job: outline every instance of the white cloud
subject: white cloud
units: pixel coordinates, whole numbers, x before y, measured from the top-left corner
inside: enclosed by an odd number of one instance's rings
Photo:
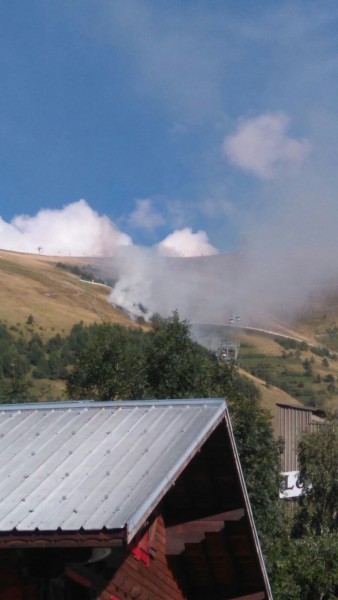
[[[287,131],[289,124],[289,119],[283,112],[273,114],[264,114],[254,118],[242,121],[234,134],[225,137],[223,144],[223,151],[230,163],[252,173],[262,179],[273,179],[283,167],[298,167],[305,161],[310,149],[310,142],[304,138],[298,140],[287,135]]]
[[[169,235],[157,245],[158,251],[161,256],[184,257],[204,256],[218,254],[218,250],[209,244],[206,232],[200,231],[193,233],[191,228],[184,228],[184,229],[176,231]]]
[[[132,245],[132,241],[129,236],[119,231],[112,221],[106,216],[101,216],[92,209],[85,200],[80,200],[57,210],[47,209],[41,210],[33,217],[25,215],[16,216],[9,224],[0,218],[0,232],[1,248],[11,250],[35,253],[40,252],[47,255],[102,256],[114,256],[119,247]]]
[[[164,217],[160,213],[153,209],[152,202],[150,199],[140,199],[135,202],[137,206],[135,211],[128,217],[128,222],[132,227],[147,230],[152,231],[165,223]]]

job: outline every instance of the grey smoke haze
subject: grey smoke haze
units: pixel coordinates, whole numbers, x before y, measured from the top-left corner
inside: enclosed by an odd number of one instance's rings
[[[164,316],[170,315],[173,310],[178,309],[181,317],[197,323],[226,323],[231,316],[241,315],[241,323],[258,324],[266,319],[266,315],[278,317],[281,313],[290,315],[318,295],[321,289],[338,286],[338,269],[337,264],[338,238],[336,233],[337,215],[336,196],[329,178],[321,179],[321,174],[312,172],[310,165],[301,183],[297,178],[297,185],[286,185],[282,180],[266,191],[266,201],[262,203],[258,215],[240,215],[246,230],[246,242],[239,252],[222,254],[210,245],[205,232],[194,233],[188,228],[174,232],[154,248],[144,248],[134,245],[131,238],[120,230],[107,217],[98,215],[83,199],[58,211],[50,210],[40,211],[35,217],[17,216],[10,224],[0,221],[1,246],[5,249],[54,255],[88,256],[105,257],[104,268],[118,279],[109,299],[112,304],[121,306],[135,315],[144,315],[143,306],[148,310],[146,318],[157,312]]]
[[[338,289],[338,224],[336,151],[338,136],[338,125],[333,118],[321,128],[319,123],[314,123],[312,141],[304,140],[298,144],[280,143],[281,133],[277,126],[279,141],[272,143],[270,128],[268,132],[268,147],[274,147],[273,160],[267,152],[261,137],[261,122],[258,123],[260,144],[256,150],[263,145],[261,160],[255,157],[252,164],[237,167],[252,172],[258,163],[260,177],[265,180],[258,193],[252,190],[252,210],[236,212],[236,226],[243,234],[244,241],[237,252],[201,258],[160,259],[152,250],[146,251],[136,247],[116,259],[120,275],[118,283],[111,296],[111,302],[126,306],[132,312],[140,301],[149,311],[149,315],[156,311],[165,316],[177,307],[181,316],[193,322],[223,323],[239,312],[243,323],[258,324],[267,316],[292,316],[309,302],[313,303],[331,289]],[[286,151],[296,155],[298,166],[297,172],[290,171],[290,164],[285,165]],[[252,138],[254,123],[250,120],[250,134]],[[237,144],[237,157],[241,147]],[[242,137],[243,123],[239,128]],[[301,158],[305,163],[299,168]],[[246,148],[245,157],[249,160]]]
[[[114,260],[119,279],[110,297],[112,303],[123,307],[136,315],[144,315],[138,307],[139,303],[148,309],[147,317],[158,311],[163,316],[168,316],[174,309],[178,309],[180,316],[194,323],[203,323],[226,324],[231,317],[240,316],[242,324],[259,325],[274,317],[291,317],[310,301],[318,300],[321,290],[327,292],[328,287],[338,285],[336,261],[331,254],[318,253],[312,250],[271,254],[268,248],[263,252],[252,253],[248,250],[241,254],[221,254],[209,257],[193,258],[161,258],[148,251],[133,247]]]
[[[177,307],[181,316],[193,322],[223,323],[236,313],[241,314],[241,322],[259,323],[267,314],[277,317],[282,314],[291,316],[305,305],[315,302],[323,291],[338,288],[338,208],[337,203],[338,175],[336,161],[338,146],[338,121],[332,113],[315,113],[309,121],[308,138],[294,136],[289,131],[290,120],[285,114],[278,112],[241,120],[237,128],[225,138],[222,149],[224,157],[247,177],[249,199],[246,208],[233,207],[233,225],[242,236],[241,246],[234,253],[200,258],[161,259],[153,251],[133,247],[131,252],[121,253],[116,260],[119,271],[119,281],[111,296],[111,301],[124,306],[133,311],[139,302],[149,309],[149,313],[158,312],[165,316]]]

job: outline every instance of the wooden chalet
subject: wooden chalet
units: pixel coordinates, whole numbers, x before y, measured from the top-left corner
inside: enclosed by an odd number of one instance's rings
[[[272,598],[234,441],[226,403],[220,399],[198,399],[143,402],[75,402],[0,406],[0,599],[5,600],[268,600]]]

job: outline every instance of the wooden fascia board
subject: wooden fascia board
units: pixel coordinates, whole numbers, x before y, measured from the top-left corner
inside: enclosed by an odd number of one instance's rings
[[[47,548],[66,547],[121,547],[125,545],[125,529],[110,531],[94,531],[86,532],[80,531],[64,532],[60,531],[54,532],[21,532],[15,531],[7,533],[0,532],[0,548],[32,548],[43,547]]]
[[[257,600],[261,598],[265,598],[268,600],[273,600],[272,593],[260,544],[247,491],[239,456],[236,445],[229,412],[226,412],[224,420],[233,457],[234,462],[236,466],[237,473],[239,480],[243,504],[248,520],[249,528],[249,537],[255,549],[256,554],[263,580],[265,589],[265,592],[263,596],[257,596]],[[252,600],[256,600],[255,596],[252,596]],[[251,600],[250,595],[247,600]]]

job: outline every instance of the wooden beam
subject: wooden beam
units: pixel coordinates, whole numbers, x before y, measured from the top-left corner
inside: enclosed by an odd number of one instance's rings
[[[125,539],[125,529],[116,531],[95,531],[85,532],[81,531],[65,532],[61,531],[53,532],[22,532],[0,533],[0,548],[28,548],[32,547],[36,548],[77,547],[108,547],[123,546]]]
[[[185,544],[190,543],[199,543],[204,539],[207,532],[220,532],[224,527],[225,522],[232,521],[238,521],[243,517],[244,513],[243,509],[236,510],[209,516],[204,518],[184,523],[166,528],[166,555],[177,555],[184,551]]]
[[[266,598],[265,592],[264,591],[260,591],[252,594],[238,596],[227,599],[226,598],[223,600],[265,600]]]

